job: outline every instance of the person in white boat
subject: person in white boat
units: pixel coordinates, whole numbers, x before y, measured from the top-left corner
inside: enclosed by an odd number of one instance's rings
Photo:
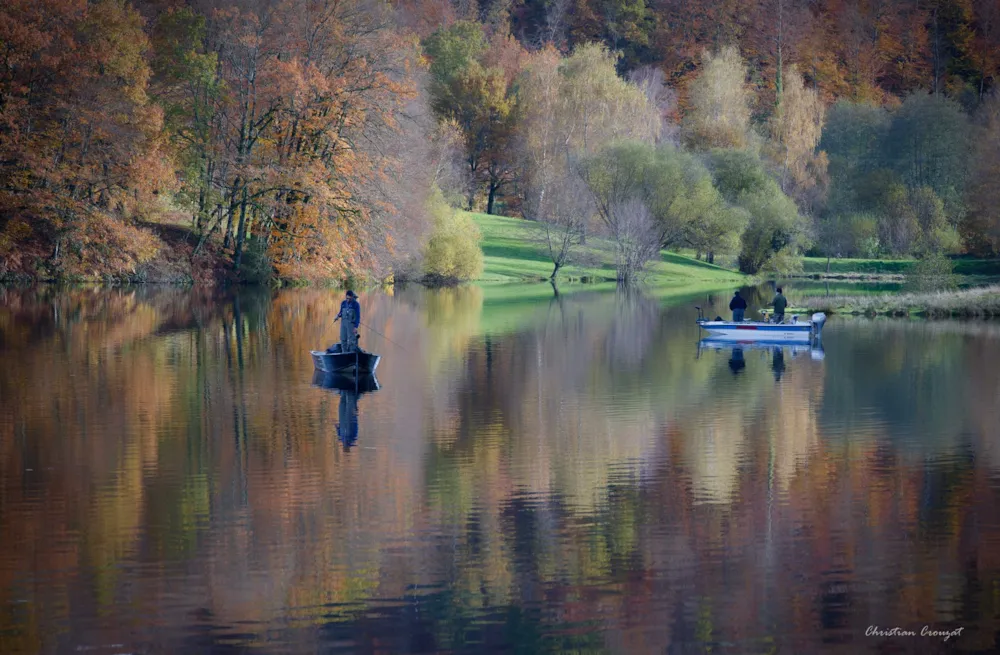
[[[777,294],[772,303],[774,308],[773,315],[773,323],[783,323],[785,311],[787,307],[787,299],[783,296],[781,287],[776,288]]]
[[[739,290],[737,290],[732,299],[729,306],[733,314],[733,322],[742,322],[744,319],[744,314],[747,307],[746,301],[740,294]]]

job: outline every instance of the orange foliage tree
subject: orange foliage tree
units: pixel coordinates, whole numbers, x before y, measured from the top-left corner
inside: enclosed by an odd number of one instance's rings
[[[12,0],[0,6],[0,43],[4,44],[5,60],[0,69],[0,270],[49,275],[125,274],[156,253],[156,240],[137,224],[153,204],[153,196],[168,183],[171,173],[161,136],[162,113],[146,96],[150,70],[144,58],[149,45],[139,14],[122,0],[54,0],[43,2]]]
[[[219,196],[215,222],[205,230],[223,229],[224,247],[232,246],[233,268],[240,271],[248,245],[283,277],[336,278],[360,269],[372,270],[378,244],[391,255],[394,238],[391,219],[400,213],[399,200],[384,191],[398,160],[388,156],[381,146],[401,129],[399,117],[416,92],[413,73],[417,66],[415,45],[395,32],[391,16],[382,4],[363,1],[291,0],[216,9],[209,17],[203,49],[218,61],[210,110],[213,119],[207,145],[197,144],[213,156],[212,172],[203,178]],[[188,112],[188,131],[198,117]]]

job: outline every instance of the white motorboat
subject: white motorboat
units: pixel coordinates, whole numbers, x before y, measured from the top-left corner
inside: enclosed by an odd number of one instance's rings
[[[745,320],[741,322],[718,320],[706,320],[701,315],[701,308],[697,307],[699,312],[698,325],[709,334],[712,339],[736,342],[747,342],[768,341],[778,343],[808,343],[819,337],[827,316],[822,313],[814,313],[808,321],[799,320],[798,315],[793,315],[790,322],[776,323],[761,321]]]

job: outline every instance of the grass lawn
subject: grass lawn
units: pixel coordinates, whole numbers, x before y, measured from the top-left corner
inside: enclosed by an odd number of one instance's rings
[[[476,214],[471,214],[483,235],[482,247],[485,258],[485,268],[479,282],[522,282],[547,280],[551,274],[553,265],[546,255],[541,244],[534,241],[534,224],[522,219]],[[700,261],[686,255],[663,251],[660,260],[650,265],[647,282],[650,287],[703,287],[720,286],[743,282],[746,278],[740,273]],[[588,239],[588,248],[600,264],[593,268],[567,267],[560,271],[558,282],[580,281],[586,277],[588,282],[614,284],[616,277],[612,256],[601,249],[603,239]]]
[[[902,259],[896,260],[836,258],[830,260],[830,275],[904,275],[915,263],[915,259]],[[954,259],[954,271],[956,275],[994,277],[1000,276],[1000,260],[992,259],[978,259],[964,257]],[[803,257],[803,273],[808,275],[827,274],[827,259],[822,257]]]
[[[829,313],[900,316],[914,315],[935,318],[955,317],[960,318],[987,318],[1000,316],[1000,286],[994,285],[953,291],[922,293],[896,293],[855,296],[824,296],[806,297],[795,303],[810,311],[821,311]]]

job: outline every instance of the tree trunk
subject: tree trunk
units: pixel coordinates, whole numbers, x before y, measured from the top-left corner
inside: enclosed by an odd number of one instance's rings
[[[247,194],[246,188],[244,188],[240,205],[240,216],[237,234],[234,249],[234,271],[238,273],[240,268],[243,252],[243,248],[246,236],[246,216]]]
[[[826,274],[828,275],[830,274],[831,264],[831,258],[829,254],[828,254],[826,270]]]
[[[493,215],[494,206],[496,193],[498,186],[491,182],[489,185],[489,190],[487,208],[487,214]]]
[[[554,282],[556,278],[558,271],[561,267],[561,263],[559,262],[555,262],[554,264],[554,268],[551,274],[549,279]]]
[[[710,264],[714,264],[714,253],[713,251],[709,251],[706,256],[706,262]]]
[[[223,251],[229,248],[232,237],[233,218],[238,204],[237,196],[240,184],[240,178],[237,177],[232,187],[230,194],[229,210],[223,245]]]
[[[198,208],[195,219],[195,229],[199,231],[201,230],[204,222],[205,209],[206,205],[206,196],[205,187],[202,185],[199,191]]]

